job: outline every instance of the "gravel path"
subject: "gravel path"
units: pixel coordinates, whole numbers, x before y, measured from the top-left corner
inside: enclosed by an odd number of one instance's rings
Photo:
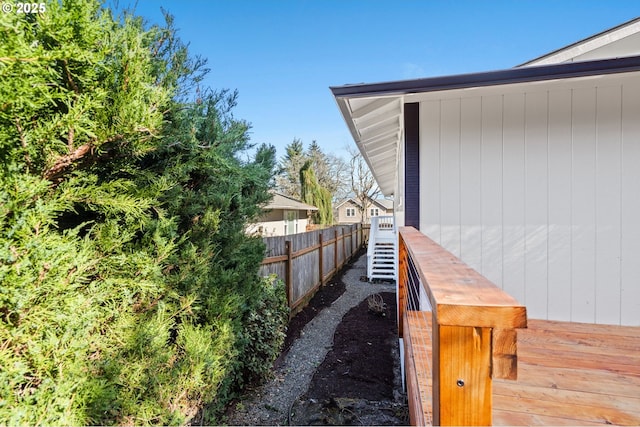
[[[366,255],[362,255],[342,277],[346,290],[331,306],[324,309],[304,327],[300,337],[292,345],[282,364],[275,372],[274,378],[253,392],[237,405],[236,410],[227,421],[229,425],[286,425],[288,420],[288,412],[294,401],[307,390],[316,368],[321,364],[327,353],[331,349],[336,328],[346,313],[372,294],[385,291],[395,291],[395,284],[373,284],[360,281],[360,277],[366,276]]]

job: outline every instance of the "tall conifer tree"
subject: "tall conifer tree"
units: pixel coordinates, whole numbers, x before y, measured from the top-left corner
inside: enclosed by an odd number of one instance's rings
[[[244,236],[245,224],[259,213],[259,204],[266,202],[275,164],[273,147],[261,146],[252,161],[239,160],[249,145],[247,123],[232,116],[237,94],[225,91],[200,91],[197,102],[187,102],[205,71],[204,61],[191,57],[171,26],[146,28],[141,19],[127,14],[116,18],[95,0],[47,1],[45,13],[29,15],[0,13],[0,343],[0,425],[183,424],[205,404],[220,410],[244,382],[258,380],[264,375],[282,339],[286,315],[284,293],[256,277],[264,248],[261,241]]]
[[[333,225],[333,213],[331,192],[319,184],[314,172],[312,165],[312,160],[307,160],[300,170],[300,178],[302,194],[302,201],[318,208],[314,215],[314,223],[324,225]]]

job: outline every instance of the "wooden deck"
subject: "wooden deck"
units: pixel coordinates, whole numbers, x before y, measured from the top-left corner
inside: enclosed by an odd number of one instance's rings
[[[640,425],[640,328],[533,320],[529,319],[528,329],[520,329],[517,334],[518,380],[493,380],[493,425]],[[415,369],[415,384],[407,384],[420,395],[422,414],[414,414],[417,424],[428,424],[431,419],[431,378],[419,373],[429,372],[431,368],[431,348],[430,341],[419,336],[430,336],[430,312],[407,312],[405,332],[405,348],[412,342],[411,349],[405,350],[405,357],[413,359],[406,369]]]
[[[640,328],[544,321],[529,319],[528,329],[518,330],[518,381],[495,380],[493,384],[494,405],[493,411],[494,425],[594,425],[603,424],[626,425],[640,425]]]

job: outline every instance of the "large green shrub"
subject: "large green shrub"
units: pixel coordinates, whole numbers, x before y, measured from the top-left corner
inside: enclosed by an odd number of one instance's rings
[[[0,14],[0,424],[67,425],[106,424],[182,424],[206,404],[220,409],[245,380],[260,380],[274,357],[283,322],[254,318],[268,304],[275,319],[287,309],[273,304],[279,291],[256,277],[264,249],[262,242],[244,235],[245,224],[259,212],[258,205],[266,201],[274,166],[274,149],[261,146],[248,161],[248,125],[230,114],[235,102],[235,93],[201,91],[197,102],[187,102],[187,95],[203,74],[202,61],[191,58],[171,27],[146,29],[141,20],[128,16],[115,18],[92,0],[48,1],[46,13],[35,15]],[[252,336],[259,322],[274,326],[273,337]]]

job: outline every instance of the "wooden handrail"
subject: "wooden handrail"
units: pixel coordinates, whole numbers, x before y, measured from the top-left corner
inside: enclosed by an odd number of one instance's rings
[[[432,342],[433,419],[434,425],[490,425],[492,408],[492,378],[515,379],[517,375],[516,328],[525,328],[527,323],[526,308],[513,298],[438,244],[412,227],[402,227],[399,231],[399,332],[403,329],[404,313],[407,302],[410,258],[430,303],[432,312]]]

